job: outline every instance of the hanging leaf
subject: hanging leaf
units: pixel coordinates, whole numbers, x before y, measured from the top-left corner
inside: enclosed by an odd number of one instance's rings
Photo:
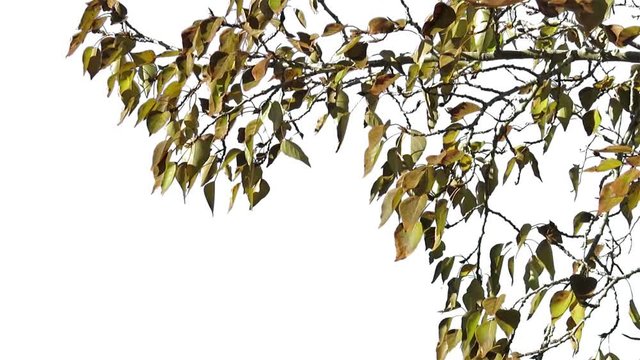
[[[378,157],[382,146],[381,141],[386,129],[385,125],[378,125],[373,127],[370,131],[368,135],[368,141],[369,143],[364,156],[364,176],[370,173],[373,168]]]
[[[280,146],[280,150],[286,155],[292,158],[300,161],[307,165],[307,166],[311,167],[309,160],[307,156],[299,146],[293,142],[285,139],[281,142]]]
[[[402,225],[403,224],[399,224],[394,234],[395,239],[396,251],[396,261],[402,260],[409,256],[416,249],[422,238],[423,232],[423,228],[421,222],[417,221],[413,227],[410,231],[406,231]]]
[[[434,7],[433,13],[425,23],[422,28],[422,32],[423,36],[428,37],[432,37],[435,33],[447,28],[456,20],[456,14],[454,10],[448,5],[443,2],[438,2]]]
[[[629,314],[633,324],[637,327],[636,328],[640,329],[640,315],[633,300],[634,299],[630,300],[629,309]]]
[[[552,248],[548,241],[541,241],[538,246],[536,250],[536,255],[542,262],[549,273],[551,280],[553,280],[555,275],[555,269]]]
[[[520,312],[514,309],[508,310],[498,310],[496,313],[496,319],[500,327],[505,333],[509,338],[513,333],[517,329],[520,322]]]
[[[215,194],[215,182],[209,182],[211,183],[206,184],[203,189],[207,203],[212,213],[212,215],[214,214]]]
[[[550,311],[553,325],[568,309],[573,299],[573,292],[565,290],[555,292],[550,301]]]
[[[529,314],[527,319],[531,319],[531,318],[535,313],[545,296],[547,291],[548,290],[544,289],[542,290],[537,292],[533,297]]]

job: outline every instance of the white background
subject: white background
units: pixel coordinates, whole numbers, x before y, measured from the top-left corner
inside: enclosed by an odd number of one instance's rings
[[[439,284],[430,285],[431,273],[422,247],[407,260],[396,263],[391,226],[378,230],[379,206],[367,204],[372,177],[362,179],[362,155],[367,135],[353,121],[343,152],[334,155],[335,135],[331,127],[316,137],[309,133],[302,144],[312,160],[312,169],[288,159],[279,159],[275,170],[265,173],[273,189],[269,197],[250,213],[243,199],[229,215],[225,212],[227,193],[219,192],[216,218],[211,217],[202,195],[195,191],[184,204],[177,188],[163,196],[150,194],[152,178],[149,168],[151,151],[159,138],[149,139],[145,127],[132,129],[132,119],[116,127],[121,102],[115,97],[106,100],[105,74],[92,81],[82,75],[80,52],[66,60],[68,42],[85,6],[81,1],[9,2],[0,15],[2,54],[0,170],[0,359],[432,359],[445,289]],[[178,45],[180,31],[207,13],[208,1],[128,1],[131,20],[141,31]],[[571,199],[565,167],[561,169],[562,186],[535,185],[526,193],[512,192],[528,203],[527,214],[539,214],[540,222],[566,212],[551,199]],[[361,24],[376,15],[401,17],[401,9],[392,15],[381,1],[329,1]],[[428,15],[427,3],[415,9],[419,22]],[[473,242],[478,234],[472,233],[459,239]]]

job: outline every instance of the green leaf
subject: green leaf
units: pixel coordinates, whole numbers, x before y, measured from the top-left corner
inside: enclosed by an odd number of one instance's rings
[[[476,329],[475,333],[479,348],[479,357],[484,358],[493,347],[495,342],[497,326],[497,322],[493,319],[482,324]]]
[[[581,89],[579,93],[579,96],[581,104],[584,108],[585,110],[589,110],[593,104],[597,99],[599,92],[597,89],[590,87],[586,87],[582,89]]]
[[[619,168],[619,167],[623,165],[622,161],[621,161],[617,159],[604,159],[598,165],[584,170],[586,172],[604,172]]]
[[[189,163],[195,167],[198,172],[209,158],[211,150],[211,144],[214,137],[210,134],[203,136],[198,138],[192,146],[191,157]]]
[[[551,244],[545,240],[540,242],[540,243],[536,250],[536,255],[541,261],[544,265],[550,275],[551,280],[553,280],[555,275],[555,271],[553,255]]]
[[[545,295],[546,295],[547,289],[543,289],[545,290],[538,291],[533,297],[528,317],[527,319],[531,319],[531,318],[535,313],[542,301]]]
[[[573,113],[574,104],[570,96],[564,93],[561,93],[558,100],[557,111],[556,115],[564,130],[566,131]]]
[[[337,131],[338,142],[338,146],[336,152],[339,151],[343,143],[346,133],[349,121],[350,116],[349,113],[344,113],[339,116]]]
[[[285,139],[281,142],[280,149],[284,154],[290,157],[303,162],[305,164],[310,167],[311,166],[308,158],[301,148],[293,142]]]
[[[640,315],[633,300],[634,299],[630,300],[629,309],[629,314],[633,324],[639,329],[640,329]]]
[[[509,338],[518,326],[520,322],[520,312],[514,309],[506,310],[497,310],[496,319],[500,327],[505,333]]]
[[[527,223],[522,226],[517,236],[517,243],[519,249],[525,242],[532,228],[532,225]]]
[[[583,224],[591,222],[595,217],[591,213],[587,212],[580,212],[574,217],[573,222],[573,235],[577,235]]]
[[[210,209],[211,209],[212,215],[214,214],[215,194],[215,182],[210,182],[204,186],[204,191],[205,197]]]
[[[151,113],[147,120],[147,127],[149,131],[150,135],[157,132],[165,126],[168,121],[171,117],[171,113],[168,111],[161,112],[158,111]]]
[[[417,135],[411,134],[411,142],[410,146],[411,150],[411,156],[414,162],[418,161],[426,148],[427,140],[426,136],[422,135]]]
[[[164,194],[170,186],[173,181],[174,181],[176,173],[177,168],[177,164],[174,162],[169,162],[166,166],[165,172],[164,172],[161,184],[161,193]]]
[[[437,201],[435,210],[436,230],[436,235],[434,248],[436,248],[440,243],[442,239],[442,236],[444,232],[447,220],[448,210],[448,201],[445,199],[441,199]]]
[[[572,292],[567,290],[562,290],[553,294],[553,295],[550,301],[550,312],[553,325],[568,309],[574,297]]]
[[[590,136],[596,132],[601,122],[601,116],[599,111],[596,108],[595,110],[591,110],[586,113],[583,117],[583,125],[586,133]]]
[[[385,196],[382,205],[381,215],[381,219],[379,227],[382,227],[388,220],[400,203],[403,195],[403,191],[399,188],[394,188],[396,189],[389,190]]]
[[[135,53],[130,53],[130,54],[136,65],[137,66],[141,66],[146,64],[150,64],[154,62],[156,58],[156,54],[151,50],[146,50],[146,51]]]
[[[577,198],[579,186],[580,184],[580,167],[579,165],[575,165],[569,170],[569,174],[570,178],[573,188],[574,194],[574,198]]]

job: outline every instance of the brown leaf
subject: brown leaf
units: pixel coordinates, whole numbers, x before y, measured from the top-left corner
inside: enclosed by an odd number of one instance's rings
[[[585,275],[574,274],[570,278],[570,283],[572,290],[576,296],[581,299],[588,297],[593,293],[597,286],[597,280],[594,278],[585,276]]]
[[[627,45],[633,41],[636,37],[640,35],[640,26],[634,26],[626,28],[622,26],[613,24],[615,25],[608,25],[604,26],[605,32],[609,41],[613,42],[617,47],[623,47]]]
[[[67,55],[66,54],[67,57],[72,55],[84,41],[86,37],[87,33],[86,31],[81,31],[73,35],[69,48]]]
[[[598,215],[605,213],[609,211],[622,202],[629,191],[631,183],[640,177],[640,170],[632,167],[612,182],[604,185],[600,193],[598,212]]]
[[[381,17],[377,17],[370,20],[368,26],[368,31],[370,35],[379,34],[385,34],[390,33],[394,31],[396,27],[395,23],[387,18]]]
[[[322,36],[325,37],[333,35],[340,32],[344,29],[344,25],[343,25],[339,23],[332,23],[325,26]]]
[[[252,69],[251,72],[254,79],[254,81],[258,82],[262,80],[266,74],[267,69],[270,61],[270,57],[266,57],[266,58],[257,63]]]
[[[456,19],[456,14],[454,10],[449,6],[443,2],[439,2],[435,5],[433,13],[425,23],[423,26],[422,31],[423,36],[427,37],[431,37],[435,32],[445,29],[453,23]]]
[[[463,102],[452,108],[446,109],[451,116],[452,122],[458,121],[462,119],[466,115],[482,110],[480,106],[474,103],[468,102]]]
[[[382,74],[377,77],[373,85],[370,90],[370,93],[375,96],[378,96],[386,90],[390,85],[394,83],[396,79],[401,76],[398,74]]]
[[[627,145],[611,145],[602,149],[596,150],[596,152],[601,153],[631,153],[633,152],[633,148],[631,146]]]

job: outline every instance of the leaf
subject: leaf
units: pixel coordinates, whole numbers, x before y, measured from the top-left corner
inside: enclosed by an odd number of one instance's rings
[[[605,25],[604,29],[608,39],[612,42],[618,47],[623,47],[632,43],[635,38],[640,35],[640,26],[625,27],[618,25]]]
[[[393,32],[396,28],[396,24],[392,21],[387,18],[377,17],[370,20],[368,26],[368,31],[370,35],[381,34],[385,34]]]
[[[405,231],[409,231],[413,228],[415,224],[420,218],[426,206],[428,198],[427,195],[422,195],[420,196],[412,196],[406,199],[400,203],[399,207],[399,211],[403,226]]]
[[[503,294],[497,297],[491,297],[484,300],[483,299],[482,306],[488,315],[493,316],[495,315],[497,311],[499,311],[506,298],[506,294]]]
[[[210,209],[211,209],[212,215],[214,214],[215,194],[215,182],[210,182],[204,186],[204,192],[206,200]]]
[[[385,196],[382,204],[381,215],[381,219],[379,227],[382,227],[388,220],[400,203],[403,195],[402,189],[397,188],[389,190]]]
[[[376,125],[369,131],[368,138],[369,143],[364,156],[364,176],[370,173],[374,166],[380,152],[381,148],[381,141],[386,129],[384,125]]]
[[[435,211],[436,228],[435,239],[435,243],[434,248],[437,248],[441,242],[442,236],[444,232],[446,224],[448,212],[448,201],[445,199],[441,199],[437,201]]]
[[[570,96],[563,92],[559,96],[556,115],[564,130],[566,131],[568,127],[571,118],[573,114],[574,103]]]
[[[630,300],[629,309],[629,314],[633,324],[639,329],[640,329],[640,315],[633,300],[634,299]]]
[[[529,314],[527,319],[531,319],[531,318],[535,313],[542,301],[547,291],[545,288],[544,290],[538,291],[533,297]]]
[[[520,312],[514,309],[506,310],[500,310],[496,311],[496,319],[500,327],[505,333],[509,338],[517,328],[520,322],[520,316],[521,318]]]
[[[532,225],[527,223],[522,226],[517,236],[517,243],[519,249],[525,242],[528,236],[528,235],[532,228]]]
[[[161,112],[158,111],[151,113],[147,120],[147,127],[150,135],[155,133],[162,129],[171,117],[171,113],[168,111]]]
[[[574,217],[573,222],[573,231],[574,229],[573,235],[577,235],[579,231],[584,223],[588,223],[594,220],[596,218],[591,213],[585,212],[580,212]]]
[[[426,148],[427,140],[426,136],[420,135],[411,135],[411,142],[410,146],[411,150],[411,156],[414,162],[418,161]]]
[[[575,165],[569,170],[569,174],[570,178],[573,188],[574,194],[574,198],[577,198],[578,191],[580,183],[580,167],[579,165]]]
[[[267,69],[270,62],[270,57],[265,58],[259,62],[252,68],[251,73],[255,82],[259,82],[263,79],[266,74]]]
[[[421,222],[417,221],[409,233],[403,228],[402,224],[399,224],[394,234],[395,239],[396,251],[396,257],[395,261],[403,260],[407,257],[416,249],[418,244],[419,244],[423,234],[423,228]]]
[[[598,212],[598,215],[605,213],[613,209],[614,207],[622,202],[629,191],[631,183],[640,177],[640,170],[635,168],[631,168],[617,178],[612,182],[604,185],[600,193]]]
[[[285,139],[281,142],[280,146],[280,150],[286,155],[297,160],[301,161],[308,166],[311,167],[309,160],[307,156],[299,146],[293,142]]]
[[[72,55],[79,47],[84,41],[86,37],[87,33],[88,32],[82,31],[81,31],[73,35],[73,36],[69,46],[69,48],[66,56],[68,57]]]
[[[339,23],[332,23],[325,26],[322,36],[325,37],[333,35],[340,32],[344,29],[344,25],[343,25]]]
[[[306,18],[304,14],[304,12],[299,9],[295,9],[295,13],[298,20],[302,26],[306,28],[307,26]]]
[[[568,309],[573,299],[573,292],[565,290],[561,290],[553,294],[553,295],[550,301],[550,312],[553,325]]]
[[[346,133],[347,130],[350,117],[349,113],[344,113],[339,116],[338,124],[337,128],[338,146],[336,152],[339,151],[343,143]]]
[[[432,37],[435,33],[447,28],[456,20],[456,14],[453,8],[443,2],[438,2],[434,7],[433,13],[425,23],[422,28],[422,32],[423,36],[428,37]]]
[[[536,250],[536,255],[541,261],[544,265],[550,275],[551,280],[553,280],[555,275],[555,271],[553,255],[551,244],[547,241],[541,241],[539,245]]]
[[[381,94],[401,76],[398,74],[382,74],[377,76],[375,81],[369,92],[374,96],[378,96]]]
[[[579,97],[581,104],[584,108],[585,110],[589,110],[593,104],[597,99],[600,92],[596,89],[591,87],[586,87],[582,89],[581,89],[579,93]]]
[[[208,134],[198,138],[193,145],[192,148],[191,158],[189,163],[195,167],[199,171],[203,166],[209,158],[211,149],[211,145],[213,138],[212,134]]]
[[[150,64],[154,62],[156,58],[156,53],[151,50],[146,50],[146,51],[135,53],[130,53],[130,54],[136,65],[137,66],[141,66],[146,64]]]
[[[166,168],[164,172],[161,184],[161,193],[164,194],[168,189],[174,180],[175,178],[177,168],[177,164],[174,162],[171,162],[167,163]]]
[[[451,122],[455,122],[460,120],[467,115],[481,110],[480,106],[474,103],[468,102],[463,102],[452,108],[447,109],[447,111],[451,116]]]
[[[493,347],[495,342],[497,326],[497,322],[495,320],[491,320],[481,324],[476,330],[475,335],[478,342],[479,350],[479,358],[485,358],[488,353]]]
[[[619,168],[619,167],[623,165],[622,161],[615,159],[604,159],[596,166],[588,168],[583,171],[588,172],[603,172],[608,171]]]
[[[634,152],[633,151],[633,147],[632,147],[628,145],[611,145],[604,148],[597,150],[595,150],[595,152],[602,153],[615,153],[617,154],[622,153],[626,154]]]
[[[570,282],[571,288],[573,292],[578,299],[583,299],[589,297],[597,287],[597,280],[594,278],[579,274],[575,274],[570,277]]]

